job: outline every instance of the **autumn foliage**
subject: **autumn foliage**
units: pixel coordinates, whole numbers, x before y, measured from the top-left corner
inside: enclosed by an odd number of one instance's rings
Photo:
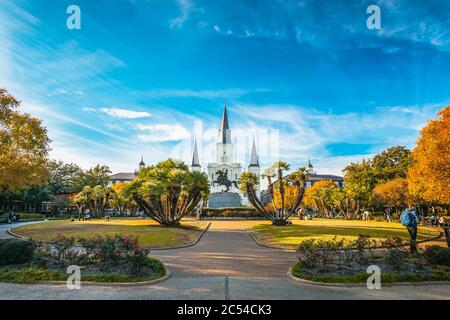
[[[297,200],[298,196],[298,192],[296,187],[292,185],[287,185],[285,188],[285,205],[287,209],[288,209],[292,208],[295,204]],[[274,192],[274,201],[275,205],[277,208],[281,207],[281,196],[280,191],[276,189]]]
[[[389,205],[393,206],[397,208],[401,208],[407,205],[411,201],[411,197],[408,191],[408,183],[407,179],[402,178],[399,178],[383,183],[377,185],[374,189],[374,200],[375,204],[380,205]]]
[[[25,189],[26,187],[38,185],[46,182],[48,174],[46,166],[50,140],[47,136],[47,130],[42,124],[41,120],[32,117],[26,113],[22,113],[17,110],[21,103],[17,100],[4,89],[0,89],[0,144],[1,148],[0,157],[0,189],[12,192]]]
[[[450,105],[438,113],[438,119],[432,120],[422,129],[416,147],[413,151],[413,165],[409,168],[408,177],[410,193],[421,198],[426,202],[449,205],[450,203]]]

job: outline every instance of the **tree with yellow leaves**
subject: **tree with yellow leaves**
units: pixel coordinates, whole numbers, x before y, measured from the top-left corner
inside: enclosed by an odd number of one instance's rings
[[[407,179],[403,178],[399,178],[383,183],[377,185],[374,189],[374,203],[381,206],[384,205],[388,205],[392,206],[399,212],[411,201],[411,197],[408,191],[408,183]]]
[[[285,197],[284,201],[285,203],[286,209],[289,210],[294,206],[297,200],[298,196],[298,191],[296,186],[292,185],[287,185],[284,187]],[[276,208],[282,207],[281,206],[281,195],[278,189],[277,190],[277,185],[275,185],[274,198],[274,203]]]
[[[307,207],[320,212],[322,214],[328,218],[331,218],[331,213],[334,207],[332,197],[334,189],[339,188],[332,180],[323,180],[317,182],[313,184],[310,188],[306,189],[303,201],[304,205]]]
[[[114,192],[114,195],[112,199],[112,205],[118,209],[120,215],[122,215],[126,206],[131,202],[130,198],[125,196],[125,190],[127,183],[125,182],[116,182],[111,187]]]
[[[23,190],[27,187],[41,185],[47,181],[48,175],[46,164],[49,148],[50,141],[47,135],[47,130],[42,124],[41,120],[31,117],[29,114],[21,113],[17,110],[21,103],[17,100],[4,89],[0,88],[0,192],[13,192]]]
[[[429,121],[427,125],[421,129],[420,135],[415,148],[412,153],[413,163],[408,172],[409,192],[413,195],[419,197],[425,201],[431,203],[446,205],[450,205],[450,105],[438,112],[438,118],[434,120]]]

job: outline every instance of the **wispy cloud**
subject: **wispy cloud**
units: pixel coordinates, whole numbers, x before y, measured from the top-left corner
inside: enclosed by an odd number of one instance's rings
[[[431,46],[439,50],[450,51],[450,22],[444,12],[450,12],[450,3],[445,0],[438,0],[431,2],[425,2],[405,0],[381,0],[376,2],[381,7],[382,19],[382,30],[369,30],[366,26],[366,20],[368,16],[365,9],[374,1],[355,1],[337,0],[325,5],[315,0],[289,1],[280,1],[262,0],[256,4],[252,1],[242,1],[239,6],[227,6],[226,10],[219,6],[207,7],[209,13],[214,19],[216,27],[226,25],[229,29],[234,31],[233,36],[244,38],[250,38],[254,37],[283,40],[294,40],[301,44],[323,49],[330,48],[337,48],[346,49],[357,46],[364,48],[383,48],[386,44],[386,40],[411,42]],[[213,27],[214,31],[219,32],[218,28]],[[419,22],[415,17],[421,17]]]
[[[322,170],[333,170],[329,173],[339,174],[349,159],[353,161],[360,161],[363,157],[367,158],[380,151],[393,145],[402,145],[412,148],[421,128],[425,125],[427,121],[436,116],[436,111],[448,104],[448,100],[441,103],[421,105],[405,106],[380,107],[361,113],[352,112],[339,114],[327,113],[302,106],[290,105],[256,105],[240,104],[234,109],[241,117],[237,124],[241,128],[246,128],[252,124],[262,128],[279,128],[280,144],[280,157],[292,162],[296,165],[301,165],[308,157],[312,157]],[[334,155],[332,151],[327,149],[327,145],[340,143],[367,144],[373,146],[364,154],[354,154],[346,156]]]
[[[151,113],[143,111],[135,111],[126,109],[114,108],[103,108],[97,109],[89,107],[84,107],[86,108],[81,109],[86,112],[101,112],[110,116],[114,118],[127,119],[135,119],[146,118],[151,117]]]
[[[145,91],[138,93],[141,96],[148,98],[156,99],[163,98],[171,97],[186,98],[204,98],[206,99],[225,98],[235,99],[250,93],[258,93],[269,92],[270,89],[261,88],[253,89],[231,88],[226,89],[212,90],[202,90],[180,89],[154,89]]]
[[[190,0],[176,0],[176,2],[180,11],[180,15],[174,19],[170,20],[170,27],[173,28],[180,28],[188,19],[190,15],[194,9],[194,5],[192,1]]]
[[[113,117],[118,118],[136,119],[141,118],[147,118],[151,116],[151,114],[147,112],[142,112],[123,109],[113,108],[101,108],[100,110],[105,113]]]
[[[137,127],[138,129],[146,132],[146,133],[138,135],[138,139],[147,142],[154,142],[177,141],[187,139],[191,137],[191,133],[185,128],[181,125],[156,124],[151,125],[138,125]]]

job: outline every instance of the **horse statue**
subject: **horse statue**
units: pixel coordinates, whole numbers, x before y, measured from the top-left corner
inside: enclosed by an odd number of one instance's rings
[[[228,169],[224,169],[226,170],[219,170],[216,172],[217,176],[217,179],[212,181],[212,186],[219,185],[225,186],[226,188],[225,192],[229,192],[230,190],[230,188],[233,184],[237,189],[238,187],[236,181],[230,181],[228,178]]]

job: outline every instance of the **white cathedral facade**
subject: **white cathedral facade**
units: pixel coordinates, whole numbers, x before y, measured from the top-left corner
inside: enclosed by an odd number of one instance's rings
[[[239,190],[238,180],[243,170],[241,163],[235,162],[233,146],[231,135],[231,131],[229,124],[226,105],[224,107],[221,126],[218,133],[218,140],[216,144],[216,162],[208,163],[206,172],[210,185],[210,189],[211,193],[208,206],[212,208],[216,207],[234,207],[249,204],[246,195]],[[254,139],[253,140],[252,147],[247,171],[254,173],[260,181],[260,167]],[[195,142],[191,166],[192,171],[202,172],[202,167],[199,160],[197,145]],[[259,198],[260,192],[260,183],[258,183],[257,195]]]

